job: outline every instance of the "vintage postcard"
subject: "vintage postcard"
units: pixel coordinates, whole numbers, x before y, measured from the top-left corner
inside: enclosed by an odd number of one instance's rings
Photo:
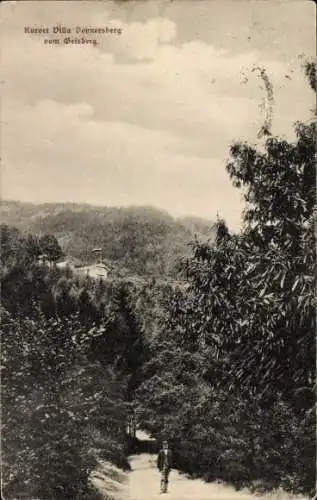
[[[2,496],[7,500],[153,500],[164,497],[174,500],[304,500],[316,495],[316,367],[315,228],[316,206],[316,13],[314,1],[184,0],[26,1],[4,1],[1,6],[1,318]]]

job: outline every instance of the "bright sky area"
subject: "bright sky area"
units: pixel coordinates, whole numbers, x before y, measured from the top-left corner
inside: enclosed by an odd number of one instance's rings
[[[242,204],[240,191],[233,188],[225,168],[231,142],[238,140],[256,141],[256,135],[264,120],[261,104],[265,95],[263,83],[252,69],[255,65],[265,67],[273,86],[274,100],[272,132],[292,139],[292,124],[296,119],[309,119],[314,97],[305,81],[301,65],[304,58],[315,54],[315,10],[313,2],[293,1],[215,1],[178,0],[109,2],[7,2],[2,5],[2,77],[3,81],[2,134],[2,198],[33,202],[62,201],[85,202],[106,206],[153,205],[167,210],[174,215],[195,215],[215,220],[217,211],[234,230],[239,227]],[[114,27],[122,29],[122,35],[99,35],[97,46],[44,45],[44,35],[24,34],[24,26],[45,26],[49,28],[61,24],[66,27]]]

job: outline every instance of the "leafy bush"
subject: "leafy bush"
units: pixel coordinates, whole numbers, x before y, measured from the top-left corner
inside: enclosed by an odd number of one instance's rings
[[[123,383],[118,381],[116,375],[97,361],[92,360],[90,352],[92,339],[101,332],[96,328],[88,330],[82,325],[78,316],[67,318],[48,318],[38,311],[30,318],[16,318],[4,310],[2,314],[3,342],[2,364],[3,446],[3,493],[8,498],[26,495],[27,498],[86,498],[89,493],[89,475],[95,465],[98,454],[122,466],[127,466],[125,455],[125,432],[126,410],[122,397]],[[103,439],[95,439],[91,427],[101,432]]]

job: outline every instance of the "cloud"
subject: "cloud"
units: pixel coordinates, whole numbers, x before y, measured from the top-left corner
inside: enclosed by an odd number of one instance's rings
[[[239,193],[231,187],[224,165],[230,143],[239,138],[253,140],[264,119],[258,107],[265,95],[261,80],[251,70],[255,64],[265,67],[272,82],[276,100],[273,123],[275,131],[291,136],[291,124],[294,119],[307,116],[312,97],[297,67],[289,80],[284,78],[289,69],[288,62],[269,58],[258,50],[233,51],[219,48],[205,41],[194,39],[175,45],[180,25],[153,8],[153,18],[129,22],[115,7],[107,10],[104,4],[88,9],[85,3],[75,9],[67,9],[65,2],[51,4],[47,11],[37,4],[28,14],[22,2],[9,17],[3,42],[2,68],[4,77],[2,109],[4,162],[3,187],[5,197],[70,200],[110,204],[152,203],[176,213],[190,213],[212,217],[222,209],[230,224],[237,226],[240,216]],[[104,24],[122,26],[123,35],[104,38],[100,46],[46,46],[40,37],[24,37],[23,26],[27,23],[42,25],[60,23],[62,18],[63,23],[83,26]]]
[[[247,87],[241,87],[241,71],[258,61],[257,54],[252,53],[242,54],[237,59],[215,50],[212,46],[195,42],[185,44],[180,48],[167,45],[157,48],[155,60],[136,65],[117,64],[112,54],[103,53],[91,47],[80,49],[72,47],[44,47],[39,40],[32,40],[30,49],[25,52],[21,66],[20,46],[18,42],[12,44],[9,50],[5,51],[4,64],[5,81],[4,90],[6,95],[34,104],[41,99],[50,99],[62,103],[88,102],[93,107],[97,120],[124,121],[159,130],[168,130],[173,134],[185,134],[190,139],[191,135],[201,137],[207,129],[218,134],[216,130],[211,129],[216,125],[222,134],[234,129],[238,134],[244,132],[247,125],[253,123],[258,114],[257,107],[261,98],[258,81]],[[275,64],[274,71],[278,78],[284,77],[285,67],[281,64]],[[22,68],[33,68],[26,73]]]
[[[172,41],[176,34],[176,24],[167,19],[152,19],[144,23],[136,22],[132,22],[131,24],[121,23],[123,34],[119,43],[119,47],[124,54],[138,60],[153,60],[156,56],[157,52],[162,44],[167,44]]]
[[[118,122],[96,122],[92,119],[91,108],[85,104],[67,106],[48,101],[43,101],[35,106],[11,107],[7,132],[8,139],[5,150],[3,177],[3,188],[6,196],[39,201],[55,200],[85,201],[109,205],[152,204],[163,207],[175,214],[189,213],[200,215],[208,213],[215,214],[218,210],[224,213],[230,222],[236,226],[239,222],[239,212],[231,209],[239,205],[239,192],[230,193],[230,184],[223,167],[216,159],[203,160],[165,152],[164,147],[170,139],[168,134],[143,129],[134,125]],[[219,201],[219,193],[222,193],[221,205]]]

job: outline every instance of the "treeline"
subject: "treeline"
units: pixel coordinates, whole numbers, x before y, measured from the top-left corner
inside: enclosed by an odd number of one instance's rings
[[[297,140],[292,143],[270,136],[261,150],[250,144],[233,144],[227,170],[235,186],[243,188],[246,205],[243,231],[238,235],[230,234],[224,221],[218,221],[215,246],[197,242],[193,246],[191,259],[184,263],[184,272],[188,279],[188,286],[174,291],[163,313],[154,320],[156,335],[151,338],[149,359],[143,366],[143,383],[138,387],[136,405],[141,422],[155,437],[169,439],[173,447],[177,465],[194,475],[202,475],[208,480],[218,479],[231,482],[239,486],[271,488],[282,487],[292,492],[314,494],[316,454],[315,424],[316,364],[315,346],[316,318],[315,278],[316,272],[315,231],[316,199],[315,145],[316,128],[313,122],[295,124]]]
[[[91,251],[96,247],[102,249],[103,258],[112,264],[115,274],[123,277],[128,275],[151,276],[177,276],[179,259],[190,255],[189,243],[194,239],[195,234],[205,239],[214,237],[214,223],[194,217],[187,217],[180,219],[175,219],[166,212],[149,207],[111,208],[107,207],[95,207],[88,205],[64,204],[53,204],[35,205],[16,202],[3,202],[0,211],[3,222],[33,234],[54,234],[66,256],[70,256],[85,264],[91,264],[95,257]]]
[[[134,303],[132,286],[121,281],[108,283],[75,277],[70,270],[62,271],[55,267],[40,265],[37,259],[39,239],[35,236],[23,235],[13,228],[2,224],[1,229],[2,256],[1,265],[2,297],[2,489],[5,498],[56,498],[98,499],[98,493],[93,490],[89,479],[98,459],[102,458],[124,468],[128,468],[126,426],[140,365],[147,352],[142,328],[131,305]],[[53,237],[45,237],[44,242],[55,241]]]

